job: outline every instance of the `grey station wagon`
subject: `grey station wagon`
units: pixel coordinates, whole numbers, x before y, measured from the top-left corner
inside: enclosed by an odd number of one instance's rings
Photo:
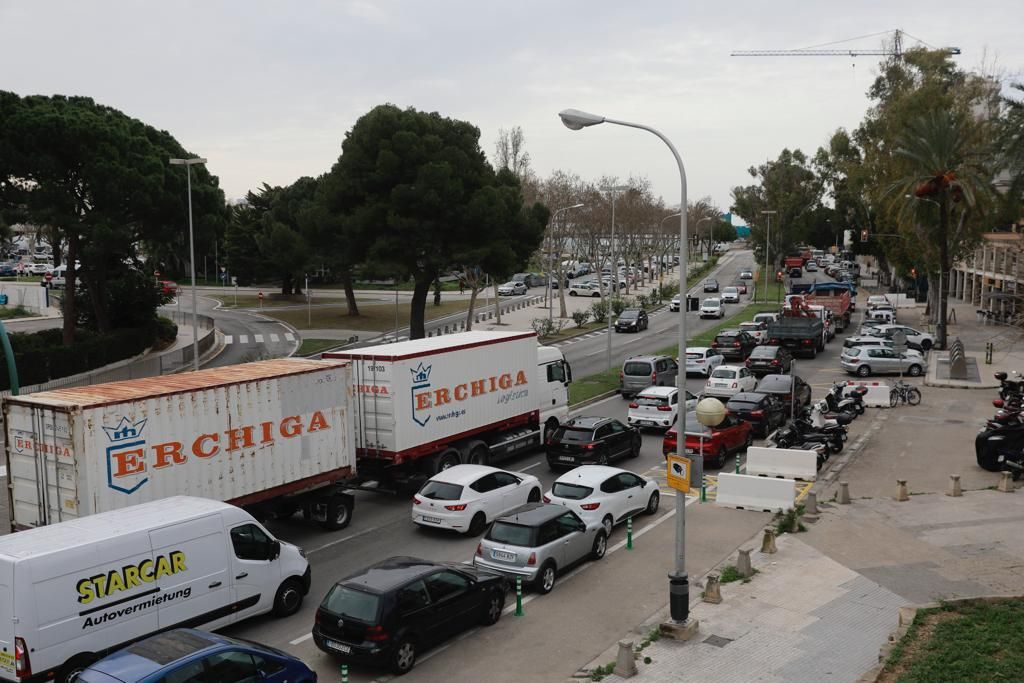
[[[600,521],[586,523],[573,512],[560,505],[539,504],[495,520],[478,546],[473,561],[473,565],[514,579],[519,576],[541,593],[546,594],[552,590],[559,573],[589,557],[596,560],[604,557],[607,547],[607,534]]]

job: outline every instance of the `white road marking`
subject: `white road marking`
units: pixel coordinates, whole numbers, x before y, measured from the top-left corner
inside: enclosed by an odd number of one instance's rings
[[[5,466],[0,466],[0,477],[6,477],[7,475],[7,467]]]
[[[239,338],[239,343],[244,344],[248,343],[248,335],[240,335]]]
[[[309,555],[362,536],[376,531],[380,528],[378,527],[372,527],[327,543],[307,551],[307,555]]]
[[[254,334],[254,341],[257,343],[263,343],[264,341],[264,335],[260,334],[256,334],[255,336]]]
[[[273,334],[273,333],[269,335],[271,343],[277,343],[281,340],[280,339],[278,334]]]
[[[294,334],[290,333],[285,333],[284,336],[286,340],[290,342],[294,342],[295,338]]]
[[[312,633],[309,633],[288,642],[292,645],[298,645],[312,638]]]
[[[543,463],[539,462],[538,462],[531,465],[524,467],[520,468],[519,472],[524,472],[531,469],[539,466]]]
[[[224,343],[227,344],[232,344],[233,342],[233,336],[231,335],[225,335],[224,338]]]

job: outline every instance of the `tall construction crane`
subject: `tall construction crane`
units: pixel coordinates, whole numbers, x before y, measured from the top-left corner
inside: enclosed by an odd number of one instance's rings
[[[906,35],[918,42],[928,45],[923,41],[910,35],[899,29],[888,31],[806,48],[787,50],[740,50],[731,52],[731,56],[738,57],[774,57],[797,56],[846,56],[854,58],[860,56],[894,56],[900,60],[903,55],[903,36]],[[886,47],[873,49],[839,48],[822,49],[829,46],[889,34],[893,37],[891,47]],[[940,49],[948,55],[961,55],[961,50],[956,47],[948,47]]]

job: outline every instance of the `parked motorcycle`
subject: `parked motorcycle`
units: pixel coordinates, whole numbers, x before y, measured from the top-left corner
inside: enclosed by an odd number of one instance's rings
[[[994,378],[1000,381],[1000,388],[999,390],[1000,398],[1005,399],[1015,396],[1019,398],[1024,396],[1024,376],[1022,376],[1016,371],[1012,371],[1012,377],[1005,372],[998,372],[994,373]]]
[[[801,420],[789,422],[777,430],[772,439],[780,448],[796,448],[803,444],[812,444],[817,443],[826,446],[830,453],[838,453],[842,451],[846,427],[826,428],[822,430],[817,430]]]
[[[1008,470],[1012,472],[1015,480],[1024,475],[1024,423],[1017,420],[991,421],[978,434],[975,439],[976,459],[979,466],[988,471],[997,472]]]
[[[862,387],[858,387],[850,392],[850,396],[844,397],[843,392],[845,385],[840,383],[835,383],[830,391],[826,393],[824,398],[828,404],[828,410],[831,412],[839,412],[850,411],[854,412],[858,415],[862,415],[865,411],[863,399],[869,389]]]

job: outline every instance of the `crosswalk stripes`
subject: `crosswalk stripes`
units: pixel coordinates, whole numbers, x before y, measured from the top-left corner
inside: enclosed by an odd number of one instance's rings
[[[269,343],[296,342],[296,335],[292,333],[285,333],[281,334],[275,333],[267,333],[269,334],[237,335],[239,336],[224,334],[224,342],[226,345],[237,344],[249,344],[251,335],[252,342],[256,344]]]
[[[240,335],[239,338],[239,343],[244,344],[248,343],[248,335]]]
[[[290,342],[294,342],[296,340],[294,334],[290,333],[285,333],[284,336],[285,339]]]
[[[254,334],[254,341],[257,343],[263,343],[264,341],[264,335],[260,334],[256,334],[255,336]]]
[[[273,333],[269,335],[270,340],[272,343],[276,343],[280,341],[279,335]]]
[[[224,343],[227,344],[232,344],[233,342],[233,335],[225,335],[224,338]]]

